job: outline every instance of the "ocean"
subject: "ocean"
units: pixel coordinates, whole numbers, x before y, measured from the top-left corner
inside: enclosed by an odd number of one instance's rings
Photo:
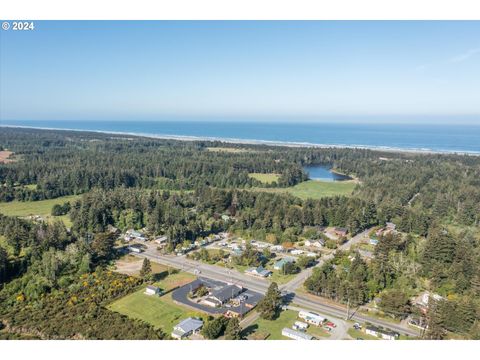
[[[106,132],[132,134],[159,137],[187,139],[200,139],[223,140],[233,142],[243,142],[308,146],[310,145],[369,148],[375,149],[421,151],[434,152],[452,152],[480,154],[480,125],[412,124],[334,123],[252,122],[186,121],[45,121],[8,121],[2,120],[0,126],[21,126],[52,129],[88,130]]]

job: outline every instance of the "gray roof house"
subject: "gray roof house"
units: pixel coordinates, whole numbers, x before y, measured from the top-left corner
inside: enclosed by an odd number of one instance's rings
[[[272,273],[271,271],[266,269],[261,266],[259,266],[255,268],[250,268],[245,271],[246,274],[255,276],[264,277],[268,277]]]
[[[190,317],[184,320],[175,326],[172,333],[171,334],[172,337],[176,339],[181,339],[189,336],[193,334],[193,333],[197,333],[203,326],[203,321],[201,320]]]
[[[240,294],[243,290],[243,288],[239,286],[235,285],[227,285],[218,290],[212,291],[210,297],[216,300],[221,304],[225,304],[224,303]]]

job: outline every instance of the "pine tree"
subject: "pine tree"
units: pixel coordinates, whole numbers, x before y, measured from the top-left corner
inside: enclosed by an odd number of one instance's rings
[[[242,339],[241,332],[242,331],[238,318],[231,318],[228,323],[225,332],[225,339],[230,340],[240,340]]]
[[[152,271],[150,259],[145,258],[142,264],[142,267],[140,271],[140,275],[143,279],[147,280],[150,276]]]
[[[257,307],[258,311],[260,312],[260,316],[264,319],[269,320],[274,320],[278,316],[282,302],[282,297],[276,282],[272,282],[272,283],[269,287],[265,296],[259,303]]]

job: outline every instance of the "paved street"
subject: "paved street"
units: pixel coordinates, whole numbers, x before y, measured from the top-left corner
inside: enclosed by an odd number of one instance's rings
[[[230,269],[218,266],[206,264],[188,259],[184,256],[163,255],[159,255],[154,244],[147,244],[147,249],[143,252],[139,254],[132,254],[137,256],[147,258],[158,263],[177,268],[204,277],[236,284],[260,293],[265,294],[270,283],[267,279],[257,278],[241,273],[234,269]],[[291,293],[291,302],[320,313],[338,323],[340,319],[345,319],[346,315],[346,307],[339,304],[333,304],[324,299],[312,295],[295,293],[295,292],[312,272],[312,269],[307,269],[299,274],[288,283],[280,287],[280,290]],[[418,336],[418,332],[410,328],[403,324],[397,324],[364,315],[356,314],[349,319],[360,322],[369,322],[375,325],[389,328],[402,334],[413,336]],[[348,250],[352,245],[361,241],[370,230],[367,230],[355,236],[349,241],[338,248],[342,250]],[[316,266],[320,266],[326,260],[333,257],[333,253],[323,258],[322,258]]]

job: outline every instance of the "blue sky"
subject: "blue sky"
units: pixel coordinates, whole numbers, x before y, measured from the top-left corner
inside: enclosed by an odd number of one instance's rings
[[[304,119],[314,121],[325,119],[373,119],[406,121],[413,119],[480,122],[480,22],[455,22],[441,21],[419,22],[325,22],[275,22],[208,22],[118,22],[67,21],[63,22],[37,22],[35,31],[0,31],[0,120],[79,120],[234,119]]]

